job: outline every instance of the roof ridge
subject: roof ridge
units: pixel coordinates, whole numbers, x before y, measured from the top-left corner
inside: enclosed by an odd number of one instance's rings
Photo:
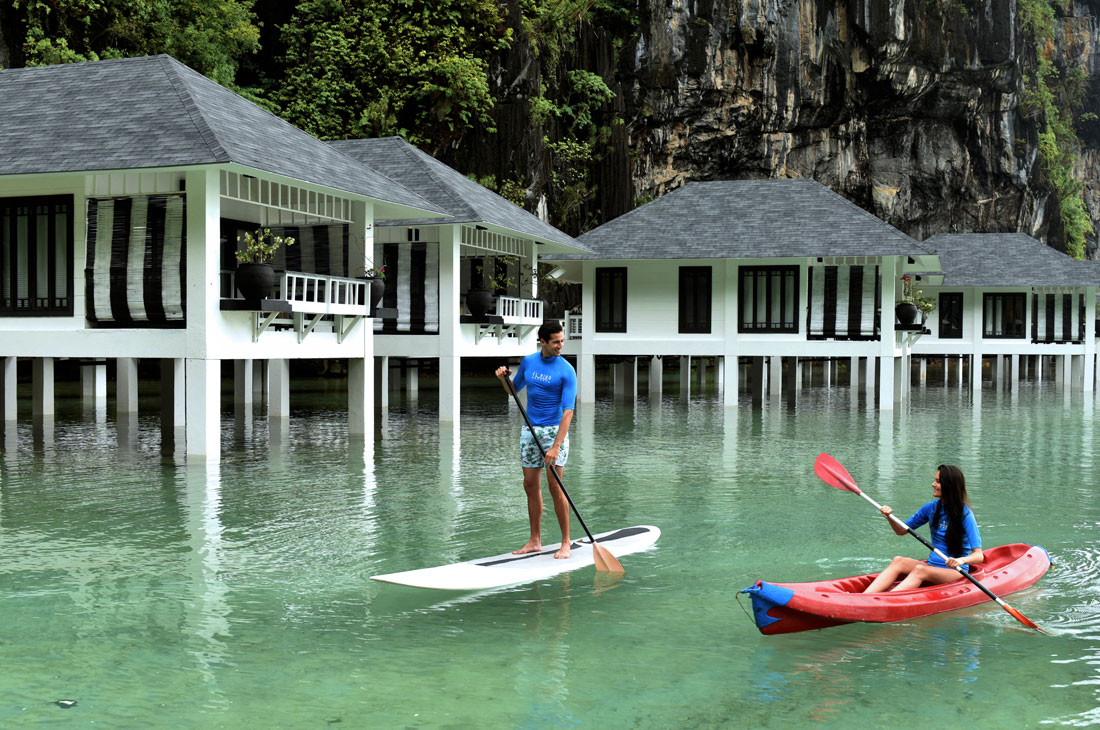
[[[439,177],[427,160],[419,159],[415,153],[419,152],[430,160],[435,161],[434,157],[427,155],[403,138],[397,137],[397,144],[402,154],[423,168],[428,176],[437,184],[452,202],[457,210],[466,208],[476,214],[481,214],[471,206],[467,204],[460,197],[456,197],[456,193],[449,184]],[[447,211],[453,214],[453,209]],[[462,174],[455,170],[456,174]]]
[[[167,54],[160,54],[153,57],[161,67],[198,133],[217,159],[229,162],[230,156],[216,133],[208,122],[191,94],[183,85],[177,64],[183,68],[188,68]]]

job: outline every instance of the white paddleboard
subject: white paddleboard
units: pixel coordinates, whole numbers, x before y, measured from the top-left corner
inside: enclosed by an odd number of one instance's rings
[[[571,556],[567,559],[557,559],[553,557],[561,543],[546,547],[541,552],[522,555],[505,554],[442,566],[381,575],[371,576],[372,580],[422,588],[445,590],[482,590],[535,581],[595,564],[591,544],[587,537],[582,540],[574,540],[571,545]],[[617,558],[646,549],[654,544],[660,536],[660,530],[653,526],[635,526],[594,535],[598,544],[609,551]]]

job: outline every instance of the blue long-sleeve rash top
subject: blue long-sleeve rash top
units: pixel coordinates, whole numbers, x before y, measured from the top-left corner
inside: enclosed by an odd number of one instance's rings
[[[532,423],[537,426],[550,426],[560,424],[565,409],[574,409],[577,389],[576,372],[570,363],[561,356],[544,358],[540,350],[523,358],[516,371],[513,382],[517,392],[526,386],[528,390],[528,399],[527,412]]]

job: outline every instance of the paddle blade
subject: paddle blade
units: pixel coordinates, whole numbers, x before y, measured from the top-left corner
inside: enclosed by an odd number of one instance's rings
[[[1049,635],[1049,633],[1037,625],[1025,616],[1018,610],[1001,601],[1000,603],[1006,611],[1021,623],[1029,628],[1034,629]]]
[[[625,574],[625,570],[617,559],[610,551],[594,542],[593,543],[593,551],[596,568],[598,572]]]
[[[814,468],[815,474],[821,479],[833,487],[858,494],[862,494],[854,480],[843,466],[835,459],[826,453],[821,453],[815,461]]]

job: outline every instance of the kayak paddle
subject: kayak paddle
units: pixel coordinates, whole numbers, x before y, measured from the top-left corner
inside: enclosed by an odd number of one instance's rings
[[[599,545],[588,528],[567,491],[555,467],[548,467],[547,471],[552,474],[559,487],[566,498],[582,527],[591,541],[594,559],[597,571],[612,573],[625,573],[625,569],[609,550]],[[514,399],[528,427],[534,436],[536,430],[519,400],[518,395],[508,373],[503,379],[509,392]],[[546,456],[546,452],[539,439],[535,436],[534,440],[544,460]]]
[[[854,480],[843,466],[829,454],[821,453],[815,461],[814,470],[817,476],[835,488],[855,493],[861,496],[881,511],[881,505],[859,489]],[[1044,633],[1048,633],[1018,611],[1010,606],[983,585],[960,566],[955,566],[956,570],[1021,623],[1028,627]],[[946,561],[948,557],[894,514],[888,515],[892,521]]]

